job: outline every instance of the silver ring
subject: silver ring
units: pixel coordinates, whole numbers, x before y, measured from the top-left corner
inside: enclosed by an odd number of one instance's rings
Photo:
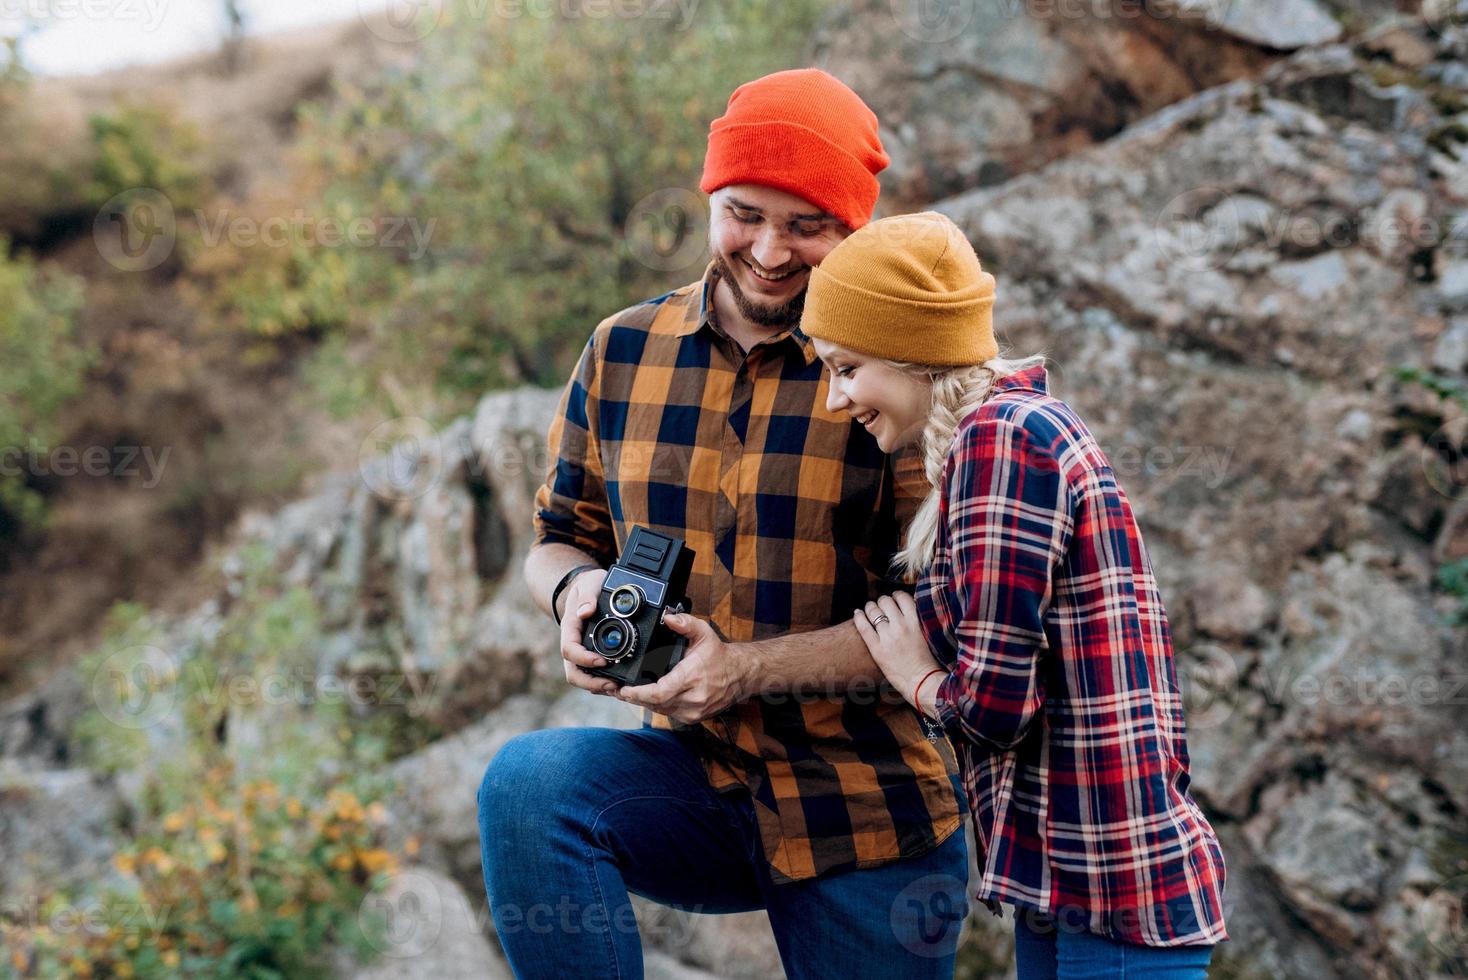
[[[880,614],[871,621],[874,626],[878,624],[890,621],[888,616],[884,614]]]

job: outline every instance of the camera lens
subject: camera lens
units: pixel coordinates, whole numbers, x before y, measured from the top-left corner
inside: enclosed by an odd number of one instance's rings
[[[614,661],[628,656],[635,648],[636,632],[632,625],[618,618],[608,617],[597,624],[592,633],[592,644],[594,649],[608,659]]]
[[[623,585],[613,591],[609,600],[609,607],[614,614],[623,617],[629,617],[635,613],[641,604],[641,597],[640,590],[631,585]]]

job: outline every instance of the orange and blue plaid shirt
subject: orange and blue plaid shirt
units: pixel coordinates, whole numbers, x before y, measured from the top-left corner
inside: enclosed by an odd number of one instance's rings
[[[1215,833],[1191,796],[1184,720],[1167,618],[1136,520],[1106,456],[1084,424],[1065,403],[1047,394],[1045,369],[1037,366],[997,380],[992,397],[962,420],[947,462],[935,558],[919,582],[916,599],[931,650],[950,669],[936,693],[941,720],[954,737],[979,850],[977,898],[1050,912],[1066,927],[1151,946],[1211,944],[1227,938],[1223,919],[1224,861]]]
[[[620,312],[599,324],[583,351],[549,432],[551,467],[536,499],[536,542],[572,544],[609,566],[635,524],[680,536],[697,553],[688,588],[694,611],[732,643],[824,628],[851,618],[855,608],[900,586],[885,576],[904,520],[919,500],[917,460],[894,463],[853,419],[826,410],[827,378],[810,341],[795,326],[744,351],[710,319],[716,271],[711,264],[701,281]],[[918,714],[887,688],[754,697],[691,729],[714,789],[749,788],[773,879],[798,881],[842,868],[872,866],[924,854],[959,829],[962,820],[956,762],[946,738],[929,739]],[[668,717],[651,714],[654,727],[675,727]]]

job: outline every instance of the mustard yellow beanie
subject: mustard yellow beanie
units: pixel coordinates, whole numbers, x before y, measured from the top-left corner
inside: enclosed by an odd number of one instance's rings
[[[963,232],[947,217],[932,211],[884,218],[867,224],[843,240],[812,271],[800,327],[804,333],[869,355],[921,364],[951,366],[982,363],[998,355],[992,326],[995,280],[983,267]]]

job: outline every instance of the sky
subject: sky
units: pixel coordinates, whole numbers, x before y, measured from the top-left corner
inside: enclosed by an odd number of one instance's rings
[[[225,32],[224,4],[219,0],[0,0],[0,36],[13,36],[26,14],[39,14],[45,25],[23,42],[22,57],[27,67],[36,74],[57,75],[96,72],[171,58],[217,46]],[[393,0],[240,0],[249,34],[261,34],[328,21],[341,20],[380,10]]]

